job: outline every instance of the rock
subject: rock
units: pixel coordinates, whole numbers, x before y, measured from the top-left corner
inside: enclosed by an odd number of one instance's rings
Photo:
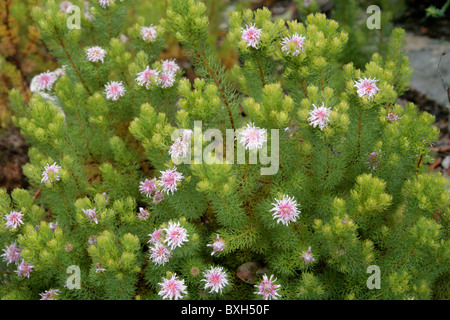
[[[413,69],[413,75],[411,81],[410,87],[415,90],[425,95],[428,99],[433,100],[443,106],[450,107],[447,94],[442,83],[442,79],[437,71],[439,60],[443,51],[450,51],[450,41],[434,39],[424,36],[420,36],[407,32],[405,36],[406,40],[405,50]],[[450,84],[450,52],[441,58],[440,71],[447,85]]]

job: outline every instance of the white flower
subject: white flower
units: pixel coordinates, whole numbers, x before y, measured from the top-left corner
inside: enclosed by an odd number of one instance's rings
[[[175,81],[175,74],[170,72],[165,72],[161,74],[159,78],[159,85],[164,89],[172,87]]]
[[[311,251],[311,247],[310,245],[307,251],[302,253],[302,256],[301,256],[306,266],[307,265],[315,261],[315,259],[312,254]]]
[[[36,76],[36,91],[48,90],[52,90],[53,85],[57,79],[56,75],[53,72],[47,71]]]
[[[322,102],[322,106],[318,107],[313,104],[314,108],[314,109],[309,112],[310,117],[308,119],[310,125],[314,127],[319,126],[320,130],[323,130],[327,125],[329,121],[329,117],[331,110],[330,108],[326,108]]]
[[[6,246],[6,249],[3,249],[4,254],[0,255],[5,258],[2,260],[8,263],[6,264],[8,265],[11,263],[17,263],[21,258],[21,249],[17,247],[17,243],[13,243],[9,245],[11,246]]]
[[[273,279],[272,280],[273,276],[272,274],[269,279],[265,273],[263,276],[263,280],[257,285],[254,286],[258,288],[258,291],[254,294],[261,295],[262,295],[264,300],[276,299],[281,296],[277,292],[281,285],[274,284],[277,279]]]
[[[364,77],[365,78],[359,78],[359,81],[355,81],[355,85],[353,86],[357,88],[357,93],[360,97],[364,97],[366,96],[372,99],[375,94],[379,91],[379,89],[376,85],[377,79],[368,78]]]
[[[165,171],[161,171],[161,176],[158,182],[162,189],[161,192],[165,192],[168,194],[170,191],[173,195],[173,192],[177,190],[177,188],[178,182],[184,179],[182,173],[176,171],[176,167],[172,168],[174,169],[169,169]]]
[[[92,208],[94,209],[82,209],[83,213],[85,214],[88,219],[92,220],[97,224],[98,224],[96,212],[96,208]]]
[[[15,211],[11,211],[10,213],[5,215],[4,218],[6,220],[5,225],[6,227],[11,229],[15,229],[19,227],[24,223],[23,220],[24,214],[21,213],[21,211],[17,212]]]
[[[151,252],[150,258],[151,258],[153,263],[160,265],[163,265],[168,262],[171,257],[171,252],[164,244],[157,242],[151,249],[152,254]]]
[[[55,300],[59,294],[61,292],[57,289],[51,289],[39,294],[41,295],[39,296],[43,297],[39,300]]]
[[[182,138],[177,138],[170,148],[169,150],[169,154],[173,160],[173,158],[182,158],[186,157],[189,151],[189,144],[181,139]]]
[[[151,85],[155,85],[160,83],[159,75],[159,71],[155,69],[150,69],[149,66],[146,66],[146,69],[136,75],[139,76],[135,79],[140,86],[146,86],[147,89],[149,89]]]
[[[92,62],[96,62],[101,61],[103,64],[107,51],[102,48],[98,46],[93,46],[95,47],[88,48],[86,51],[86,60]]]
[[[212,244],[207,244],[208,247],[212,247],[213,249],[211,255],[213,255],[217,252],[223,251],[225,247],[225,243],[220,238],[218,233],[216,236],[216,241]]]
[[[245,127],[241,129],[239,133],[240,139],[240,143],[244,145],[245,149],[251,150],[252,149],[261,149],[263,145],[263,143],[267,141],[266,133],[266,129],[262,129],[258,127],[255,127],[254,124],[250,123]]]
[[[109,7],[109,0],[98,0],[99,5],[104,8]]]
[[[172,60],[166,60],[162,61],[162,71],[165,73],[176,73],[180,68],[178,64],[176,63],[174,59],[170,59]]]
[[[140,32],[143,40],[146,41],[154,42],[155,41],[157,36],[157,32],[155,28],[152,24],[151,26],[147,27],[144,26],[140,28]]]
[[[176,247],[180,247],[182,246],[184,242],[188,242],[188,236],[187,231],[185,228],[181,227],[179,222],[175,223],[171,222],[170,221],[168,227],[163,229],[165,233],[165,238],[164,243],[166,243],[170,246],[171,250],[175,249]]]
[[[59,173],[59,172],[61,168],[60,166],[56,165],[56,161],[55,163],[50,166],[47,162],[47,166],[45,167],[43,172],[42,175],[41,183],[45,183],[48,181],[52,182],[55,181],[59,181],[60,178]]]

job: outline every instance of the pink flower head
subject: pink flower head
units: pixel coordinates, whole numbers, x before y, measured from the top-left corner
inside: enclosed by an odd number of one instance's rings
[[[212,244],[207,244],[208,247],[212,247],[213,249],[211,255],[213,255],[217,252],[223,251],[225,247],[225,243],[220,239],[219,234],[217,234],[216,239],[216,241]]]
[[[382,155],[377,152],[373,152],[368,155],[368,161],[366,161],[366,162],[372,170],[376,170],[379,164],[381,156]]]
[[[155,244],[160,242],[164,239],[162,239],[163,235],[163,231],[161,229],[157,229],[151,234],[149,234],[150,238],[151,239],[147,242],[150,243]]]
[[[152,201],[155,205],[159,203],[163,200],[164,200],[164,193],[163,193],[158,190],[155,193],[154,197],[153,195],[153,201]]]
[[[147,220],[149,218],[150,214],[148,211],[141,207],[140,206],[138,214],[138,218],[141,220]]]
[[[146,66],[146,69],[141,72],[140,72],[136,75],[139,76],[135,79],[141,87],[145,85],[147,89],[149,89],[151,85],[160,83],[159,82],[159,71],[155,69],[149,69],[149,66]]]
[[[185,178],[181,175],[183,174],[176,171],[176,167],[172,168],[174,169],[169,169],[165,171],[161,171],[161,176],[159,180],[158,181],[162,189],[161,192],[166,192],[167,194],[171,191],[173,195],[173,192],[177,190],[177,186],[179,181],[180,181]]]
[[[292,198],[284,194],[281,200],[275,199],[276,203],[271,203],[274,207],[270,210],[274,212],[272,215],[274,219],[278,219],[276,223],[281,223],[287,226],[291,222],[295,222],[299,215],[299,211],[297,208],[297,202]]]
[[[159,265],[163,265],[167,262],[168,262],[172,255],[171,252],[164,244],[160,243],[156,243],[151,249],[151,253],[150,257],[154,263]]]
[[[305,39],[306,38],[301,35],[299,35],[296,33],[292,35],[292,36],[283,38],[282,43],[282,51],[288,54],[293,54],[291,55],[296,56],[298,55],[304,50],[303,45]]]
[[[4,217],[5,221],[6,219],[5,226],[11,229],[16,229],[16,228],[21,226],[24,222],[23,221],[24,214],[20,213],[22,212],[11,211],[10,213],[5,215]]]
[[[61,12],[66,13],[68,13],[68,9],[73,5],[70,1],[64,1],[62,2],[61,2],[59,7]]]
[[[58,227],[58,222],[50,222],[49,224],[49,228],[51,231],[55,231]]]
[[[51,72],[47,71],[38,75],[37,82],[37,88],[39,91],[46,90],[51,90],[55,81],[57,80],[57,78],[53,72]]]
[[[39,294],[41,295],[39,296],[43,297],[39,300],[56,300],[56,299],[60,292],[58,289],[51,289]]]
[[[96,208],[92,208],[94,209],[82,209],[83,213],[85,214],[88,219],[92,220],[97,224],[98,224],[96,212]]]
[[[109,7],[109,3],[110,5],[109,1],[111,0],[98,0],[99,5],[104,8]]]
[[[273,276],[272,274],[269,279],[266,274],[263,274],[263,279],[259,284],[254,286],[259,289],[258,290],[255,294],[260,295],[262,295],[264,300],[276,299],[281,296],[277,292],[281,285],[277,285],[274,283],[278,280],[277,279],[273,279],[272,280]]]
[[[161,74],[159,78],[159,84],[163,89],[172,87],[175,81],[175,73],[167,72],[165,72]]]
[[[158,294],[159,295],[164,299],[176,300],[184,298],[183,297],[183,295],[187,295],[186,289],[188,288],[184,285],[184,280],[180,280],[174,273],[170,279],[163,278],[163,282],[158,284],[161,288],[161,289]]]
[[[175,223],[171,222],[170,221],[168,227],[163,229],[164,230],[166,234],[164,242],[168,244],[172,250],[177,247],[181,247],[182,246],[184,242],[188,242],[188,236],[187,231],[185,228],[181,227],[179,222]]]
[[[398,121],[401,117],[397,114],[393,112],[388,112],[387,116],[387,120],[391,122],[393,122]]]
[[[56,165],[56,162],[50,166],[47,162],[47,166],[45,167],[43,172],[42,175],[41,183],[45,183],[48,181],[52,182],[56,180],[57,182],[60,179],[59,172],[61,168],[60,166]]]
[[[109,100],[117,101],[120,97],[124,96],[124,95],[126,91],[121,81],[120,82],[114,81],[109,81],[105,86],[105,90],[106,98]]]
[[[210,293],[214,292],[218,293],[221,292],[224,287],[228,284],[229,284],[226,272],[223,271],[222,267],[211,267],[211,269],[204,272],[204,279],[200,280],[205,282],[204,290],[205,288],[205,290],[209,288],[210,288]]]
[[[173,158],[183,158],[187,156],[190,150],[189,149],[189,143],[184,141],[180,138],[177,138],[170,148],[169,150],[169,154],[173,160]]]
[[[311,246],[309,246],[308,250],[305,252],[303,252],[301,257],[306,265],[315,261],[315,259],[312,254],[311,251]]]
[[[245,28],[241,28],[242,32],[242,40],[243,40],[247,43],[247,47],[251,46],[257,49],[259,44],[261,40],[262,29],[260,29],[256,28],[254,23],[252,23]]]
[[[8,263],[6,264],[8,265],[11,263],[17,263],[21,258],[21,249],[17,247],[17,243],[13,243],[9,245],[11,246],[6,246],[6,249],[3,249],[4,254],[0,255],[4,257],[3,260]]]
[[[86,51],[86,60],[92,62],[96,62],[101,61],[103,64],[107,51],[102,48],[98,46],[93,46],[95,47],[88,48]]]
[[[245,127],[241,129],[239,133],[240,139],[240,143],[244,145],[245,149],[251,150],[252,149],[261,149],[263,145],[263,143],[267,141],[266,133],[266,129],[262,129],[258,127],[255,127],[254,124],[250,123]]]
[[[364,77],[365,78],[359,78],[359,81],[355,81],[355,85],[353,86],[357,88],[357,93],[360,97],[364,97],[366,96],[370,98],[374,98],[373,97],[379,90],[379,89],[376,85],[377,79],[373,79]]]
[[[22,260],[22,261],[18,267],[17,268],[16,272],[18,276],[25,277],[29,278],[31,272],[33,272],[33,270],[34,266],[26,263],[26,262]]]
[[[318,107],[313,104],[314,108],[314,109],[309,112],[310,117],[308,119],[310,125],[314,127],[319,126],[320,130],[323,130],[327,125],[329,121],[329,117],[331,110],[330,108],[326,108],[322,102],[322,106]]]
[[[168,59],[163,61],[162,62],[162,71],[165,73],[176,73],[180,68],[178,64],[176,63],[174,59]]]
[[[155,41],[157,36],[157,32],[155,28],[152,24],[151,26],[147,27],[144,26],[140,28],[140,32],[143,40],[147,42],[153,42]]]
[[[139,191],[144,195],[148,197],[151,197],[153,193],[153,192],[157,191],[156,179],[151,179],[153,180],[144,179],[146,180],[142,182],[142,181],[140,182]]]

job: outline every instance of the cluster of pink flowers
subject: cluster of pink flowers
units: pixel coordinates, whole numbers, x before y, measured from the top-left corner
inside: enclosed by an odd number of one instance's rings
[[[295,222],[299,215],[299,211],[297,207],[298,205],[292,196],[292,198],[286,195],[283,195],[282,199],[275,199],[276,203],[272,203],[273,207],[270,211],[273,211],[273,219],[277,219],[277,223],[281,223],[287,226],[291,222]]]
[[[320,130],[322,130],[327,126],[330,119],[329,118],[330,112],[331,114],[331,109],[324,106],[323,102],[320,107],[316,107],[313,103],[314,109],[309,112],[310,117],[308,119],[310,125],[314,127],[319,126]]]
[[[45,166],[43,173],[42,171],[42,176],[41,183],[51,182],[58,181],[60,180],[59,172],[61,169],[61,167],[56,164],[56,161],[54,164],[50,165],[47,162],[47,166]]]
[[[152,69],[148,66],[142,71],[137,74],[136,82],[141,86],[145,86],[147,90],[148,89],[155,85],[165,89],[172,87],[175,81],[177,72],[180,68],[178,64],[173,60],[163,60],[161,63],[161,70],[157,69]]]
[[[296,56],[300,54],[304,50],[303,45],[305,38],[305,37],[296,33],[292,35],[284,38],[283,38],[281,43],[282,45],[282,51],[287,54],[291,54],[292,56]]]
[[[15,230],[16,229],[21,226],[24,222],[23,221],[24,213],[23,215],[21,211],[11,211],[10,213],[5,215],[4,218],[6,220],[5,225],[7,228]]]
[[[215,253],[223,251],[225,247],[225,245],[224,241],[220,238],[219,234],[216,235],[216,240],[215,242],[211,244],[207,244],[207,247],[212,247],[213,249],[213,250],[211,254],[212,255],[216,254]]]
[[[149,234],[150,238],[151,239],[147,242],[152,245],[150,258],[154,263],[159,265],[163,265],[168,262],[172,255],[172,250],[178,247],[181,247],[184,243],[189,241],[188,238],[187,230],[179,224],[180,222],[175,223],[170,221],[166,228],[160,229],[155,230],[152,234]]]
[[[363,78],[359,78],[359,80],[355,81],[355,85],[353,86],[357,88],[357,94],[361,97],[367,97],[371,100],[374,96],[379,90],[379,89],[375,83],[379,80],[375,79],[370,78],[372,77],[367,78],[365,77]]]
[[[277,297],[281,297],[279,293],[277,292],[281,286],[274,283],[278,280],[277,279],[273,279],[273,275],[271,275],[269,279],[266,274],[263,274],[263,279],[259,284],[254,286],[259,289],[258,290],[255,294],[260,295],[262,296],[264,300],[277,299]]]
[[[182,173],[178,172],[176,167],[162,171],[159,179],[154,178],[150,180],[146,179],[140,182],[139,191],[144,195],[149,198],[153,197],[153,203],[157,204],[164,199],[164,193],[170,194],[168,192],[174,193],[177,189],[179,183],[184,177]]]
[[[246,41],[247,47],[252,47],[258,50],[258,46],[261,40],[262,29],[260,29],[256,28],[254,23],[251,24],[246,26],[246,28],[241,28],[242,32],[242,40]]]
[[[262,149],[263,145],[267,140],[267,134],[266,129],[262,129],[256,126],[252,123],[248,123],[246,127],[242,128],[239,132],[238,136],[236,139],[240,138],[240,142],[245,148],[249,150],[256,149]]]

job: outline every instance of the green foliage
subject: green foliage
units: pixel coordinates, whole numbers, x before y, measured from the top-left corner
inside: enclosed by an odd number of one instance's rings
[[[403,108],[395,100],[406,90],[411,72],[403,50],[403,31],[395,28],[386,47],[361,66],[353,63],[342,64],[341,57],[351,43],[353,29],[340,29],[340,24],[320,13],[308,15],[304,22],[273,20],[268,9],[231,11],[226,39],[240,57],[232,68],[225,67],[210,35],[215,28],[208,18],[215,9],[199,1],[171,0],[161,17],[155,41],[145,41],[140,34],[140,27],[159,22],[138,17],[130,23],[126,16],[128,2],[113,2],[105,8],[91,1],[93,21],[83,18],[81,29],[66,29],[64,15],[52,0],[32,12],[44,42],[66,71],[47,92],[53,99],[35,93],[27,104],[16,89],[8,94],[16,116],[12,118],[30,144],[29,163],[23,168],[30,184],[29,190],[15,189],[11,195],[0,189],[0,214],[6,220],[12,211],[23,213],[23,221],[14,228],[3,222],[0,226],[0,244],[5,248],[16,242],[23,261],[34,266],[28,277],[17,271],[22,260],[8,262],[6,252],[0,263],[0,268],[7,271],[6,284],[0,291],[3,299],[39,299],[39,294],[52,288],[60,290],[59,299],[161,299],[161,282],[175,275],[186,282],[187,299],[261,299],[255,287],[266,275],[279,285],[280,299],[444,299],[449,260],[448,222],[450,198],[444,178],[428,172],[426,164],[431,160],[429,145],[439,136],[431,115],[419,112],[412,103]],[[146,67],[163,72],[163,51],[171,36],[180,43],[197,76],[194,81],[184,77],[183,69],[173,74],[174,85],[166,87],[153,83],[144,86],[136,80]],[[257,152],[244,148],[239,130],[253,126],[266,129],[267,143]],[[216,293],[205,287],[205,271],[219,266],[226,275],[229,283]],[[296,200],[299,215],[282,222],[275,215],[277,205],[286,195]],[[295,56],[282,48],[283,39],[296,33],[305,36],[301,52]],[[360,95],[354,85],[362,78],[376,79],[377,92],[371,97]],[[247,45],[241,31],[251,24],[263,31],[257,48]],[[104,91],[109,81],[122,81],[126,94],[113,101]],[[86,49],[98,44],[108,52],[103,62],[86,60]],[[380,289],[368,289],[368,267],[376,265],[381,269]],[[313,126],[312,112],[322,105],[330,110],[324,126]],[[170,251],[169,259],[155,259],[158,230]],[[67,287],[71,266],[79,267],[80,289]],[[172,243],[168,233],[175,224],[187,235],[182,243]],[[264,150],[278,170],[271,174],[260,174],[267,164],[262,162]],[[190,157],[173,156],[179,142]],[[163,176],[178,173],[178,180],[170,187]],[[119,37],[124,31],[130,37],[124,44]],[[156,190],[144,189],[153,182]],[[54,172],[47,170],[57,164]]]

